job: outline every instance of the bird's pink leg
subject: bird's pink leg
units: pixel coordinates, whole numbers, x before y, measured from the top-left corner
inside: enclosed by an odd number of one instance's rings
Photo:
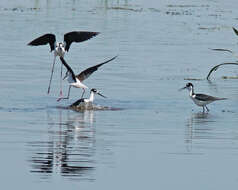
[[[81,96],[81,100],[82,99],[85,92],[85,89],[83,87],[83,92]]]
[[[48,95],[50,92],[50,88],[53,75],[54,67],[56,59],[56,56],[54,56],[53,66],[52,67],[50,79],[48,89]]]
[[[59,101],[63,99],[69,99],[71,86],[69,86],[68,92],[68,96],[66,97],[60,97],[56,100]]]
[[[62,86],[62,76],[63,64],[61,64],[61,69],[60,82],[60,97],[63,97]]]

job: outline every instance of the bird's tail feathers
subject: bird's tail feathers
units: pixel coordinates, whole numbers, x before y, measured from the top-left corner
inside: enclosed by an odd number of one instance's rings
[[[221,98],[215,97],[216,100],[227,100],[229,98]]]

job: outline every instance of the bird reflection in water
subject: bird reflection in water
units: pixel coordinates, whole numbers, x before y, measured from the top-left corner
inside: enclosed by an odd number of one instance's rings
[[[95,145],[94,142],[95,141],[94,134],[95,130],[93,126],[94,120],[94,110],[87,111],[71,115],[69,115],[73,113],[68,110],[59,110],[59,118],[55,118],[58,122],[51,118],[48,113],[48,122],[49,128],[48,132],[49,140],[43,141],[37,141],[29,143],[30,148],[33,155],[29,161],[31,162],[32,168],[31,172],[43,174],[42,178],[49,178],[53,174],[59,173],[64,176],[74,179],[94,180],[92,171],[95,171],[94,162]],[[63,111],[67,118],[63,119],[62,116]]]
[[[211,122],[215,122],[210,118],[213,117],[209,114],[207,113],[199,112],[197,113],[193,113],[189,119],[188,120],[186,125],[185,138],[186,147],[188,152],[191,152],[193,147],[193,141],[195,140],[199,140],[207,138],[209,138],[211,130],[208,125]]]

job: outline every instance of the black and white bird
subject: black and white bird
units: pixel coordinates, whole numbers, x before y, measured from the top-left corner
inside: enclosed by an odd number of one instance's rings
[[[71,105],[71,107],[80,106],[86,106],[90,104],[90,106],[93,102],[96,94],[97,94],[103,97],[104,98],[106,98],[106,96],[102,95],[97,89],[93,88],[90,90],[90,95],[88,99],[84,98],[82,98],[78,100]]]
[[[218,100],[224,100],[228,98],[220,98],[211,96],[204,94],[198,94],[194,93],[194,87],[192,83],[187,83],[185,87],[184,87],[179,90],[188,89],[189,91],[189,95],[190,97],[197,106],[203,107],[203,112],[205,112],[205,107],[207,110],[208,113],[209,111],[209,110],[206,105]]]
[[[54,59],[52,68],[51,73],[49,85],[48,90],[48,95],[50,92],[50,88],[53,74],[55,62],[57,56],[64,57],[65,52],[68,52],[70,47],[73,42],[82,42],[88,40],[93,37],[99,34],[99,32],[79,31],[74,31],[64,34],[64,42],[56,42],[56,37],[55,35],[50,33],[46,34],[43,35],[35,39],[29,43],[27,44],[31,46],[36,46],[49,44],[51,53],[53,50],[54,52]],[[60,92],[60,96],[62,96],[62,80],[59,81],[61,81],[60,85],[61,87]],[[61,66],[61,79],[62,77],[62,64]]]
[[[60,101],[62,99],[69,99],[71,86],[75,87],[76,88],[82,88],[83,90],[83,92],[81,98],[83,97],[85,91],[88,87],[82,83],[85,79],[86,79],[101,66],[115,59],[118,56],[116,56],[112,58],[111,59],[104,62],[91,67],[81,72],[80,74],[76,75],[74,73],[72,69],[66,62],[63,57],[60,57],[60,59],[63,65],[66,67],[67,71],[65,76],[64,79],[67,78],[67,79],[69,83],[68,96],[66,97],[61,97],[56,101]]]

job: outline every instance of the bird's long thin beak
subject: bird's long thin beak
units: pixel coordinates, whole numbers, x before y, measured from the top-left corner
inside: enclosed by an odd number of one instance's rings
[[[179,89],[179,91],[181,91],[185,89],[186,89],[186,85],[185,87]]]
[[[97,94],[105,98],[107,98],[107,97],[98,92],[97,93]]]

